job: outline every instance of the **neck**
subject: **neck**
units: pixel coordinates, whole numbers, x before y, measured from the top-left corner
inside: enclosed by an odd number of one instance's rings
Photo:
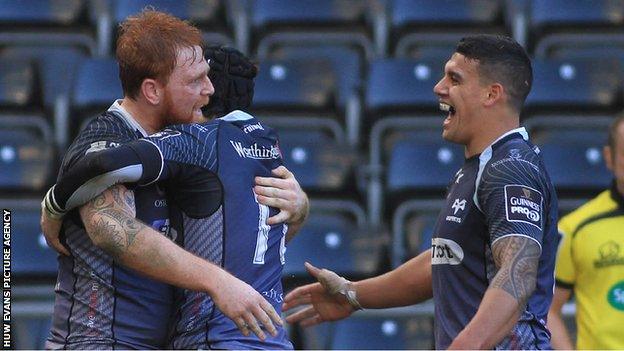
[[[510,131],[519,127],[519,116],[511,114],[505,115],[495,114],[492,116],[483,118],[482,127],[473,138],[466,146],[465,153],[466,158],[468,158],[481,153],[490,145],[501,136]]]
[[[141,103],[141,102],[133,100],[125,96],[121,103],[121,105],[136,121],[148,134],[152,134],[157,132],[164,126],[160,123],[160,119],[152,108]]]
[[[624,197],[624,182],[616,180],[616,188],[619,194]]]

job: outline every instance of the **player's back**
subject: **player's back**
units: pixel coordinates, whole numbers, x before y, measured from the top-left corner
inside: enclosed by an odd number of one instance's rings
[[[179,242],[189,251],[220,266],[258,290],[280,313],[283,295],[281,280],[281,272],[284,261],[286,224],[270,226],[265,223],[268,217],[277,214],[277,209],[258,204],[253,189],[256,176],[271,176],[271,170],[283,164],[275,133],[251,116],[241,111],[234,111],[226,116],[208,123],[175,126],[149,138],[162,152],[166,170],[162,178],[170,198],[172,227],[176,230]],[[279,327],[279,335],[262,342],[255,336],[244,337],[234,323],[221,313],[207,294],[184,290],[181,294],[178,321],[172,342],[172,348],[218,348],[231,349],[268,348],[292,348],[283,328]]]
[[[78,210],[73,210],[65,217],[61,234],[61,238],[70,250],[72,256],[59,255],[59,271],[55,290],[56,298],[52,327],[46,348],[77,348],[81,349],[96,348],[136,348],[140,349],[161,348],[165,345],[167,329],[173,303],[173,287],[139,275],[115,263],[112,257],[93,244],[85,231]],[[114,147],[138,139],[142,134],[127,117],[112,108],[91,122],[80,134],[70,147],[64,159],[59,177],[87,154]],[[136,216],[159,231],[166,231],[168,223],[168,209],[162,193],[154,186],[135,190]]]

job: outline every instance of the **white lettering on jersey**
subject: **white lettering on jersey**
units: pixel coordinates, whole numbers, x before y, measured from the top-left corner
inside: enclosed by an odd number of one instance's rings
[[[506,185],[504,189],[505,193],[506,219],[512,222],[522,222],[541,228],[542,208],[543,197],[541,193],[535,189],[522,185]]]
[[[237,153],[241,158],[260,159],[277,159],[281,158],[281,153],[278,147],[272,146],[269,148],[263,146],[259,146],[255,143],[249,147],[244,147],[241,142],[237,142],[230,140],[231,144]]]
[[[120,144],[115,142],[105,141],[97,141],[99,142],[95,142],[91,143],[89,149],[86,150],[85,155],[91,153],[101,151],[110,148],[115,148],[120,146]]]
[[[462,249],[459,244],[454,241],[449,239],[439,238],[432,238],[432,254],[431,252],[432,265],[439,264],[460,265],[464,257],[464,253]]]
[[[253,124],[245,125],[243,128],[243,132],[246,133],[250,133],[255,130],[264,130],[263,126],[259,123],[257,123]]]

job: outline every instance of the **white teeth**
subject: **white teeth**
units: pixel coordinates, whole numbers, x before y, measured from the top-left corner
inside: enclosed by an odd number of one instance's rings
[[[439,106],[440,110],[441,110],[445,112],[449,112],[451,108],[452,107],[448,104],[444,103],[440,102],[442,103],[439,103]]]

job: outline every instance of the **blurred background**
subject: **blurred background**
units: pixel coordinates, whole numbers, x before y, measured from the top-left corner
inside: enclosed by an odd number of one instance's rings
[[[312,213],[305,227],[289,246],[284,275],[286,290],[310,280],[302,267],[304,258],[355,280],[389,270],[430,247],[431,232],[448,182],[463,163],[463,147],[444,142],[441,137],[442,114],[431,88],[442,76],[444,64],[460,38],[471,33],[496,33],[512,36],[526,48],[533,59],[534,85],[522,114],[523,122],[543,152],[544,160],[559,193],[561,214],[565,214],[609,186],[611,177],[604,165],[601,152],[610,120],[623,110],[624,0],[150,0],[0,0],[0,206],[13,210],[12,261],[13,283],[13,338],[18,348],[42,348],[49,327],[57,265],[55,252],[47,247],[39,227],[39,202],[54,179],[65,150],[85,123],[122,97],[114,51],[117,24],[148,5],[193,22],[202,30],[206,45],[231,45],[250,55],[261,66],[251,112],[279,131],[286,164],[311,197]],[[307,330],[289,329],[297,348],[327,349],[372,348],[376,349],[433,348],[431,302],[419,306],[381,311],[365,311],[348,320]],[[570,324],[573,302],[564,308]]]

